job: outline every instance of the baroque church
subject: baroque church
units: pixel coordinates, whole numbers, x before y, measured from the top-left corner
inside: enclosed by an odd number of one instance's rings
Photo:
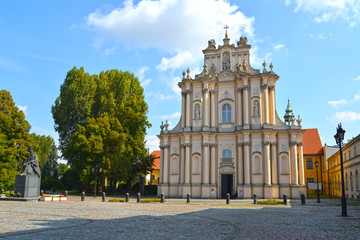
[[[231,44],[227,31],[223,40],[223,45],[216,46],[215,40],[209,40],[207,48],[203,50],[204,58],[203,71],[194,78],[190,78],[190,71],[183,72],[183,80],[177,84],[181,88],[182,100],[181,118],[176,127],[170,130],[167,122],[161,124],[160,141],[160,176],[158,188],[158,194],[164,193],[166,197],[175,198],[185,198],[189,192],[193,198],[225,198],[228,193],[239,198],[251,198],[255,192],[259,198],[282,198],[284,193],[291,198],[297,198],[306,193],[304,176],[302,136],[304,132],[301,128],[301,118],[295,119],[289,104],[285,116],[285,124],[279,117],[276,110],[276,83],[279,77],[273,70],[271,63],[268,70],[264,61],[263,70],[253,69],[250,65],[250,52],[251,46],[247,42],[247,37],[240,37],[236,44]]]

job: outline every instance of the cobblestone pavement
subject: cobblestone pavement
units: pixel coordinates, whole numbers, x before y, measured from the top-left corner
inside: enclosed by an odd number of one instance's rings
[[[231,200],[229,205],[225,205],[225,200],[198,200],[192,199],[190,204],[186,204],[186,199],[167,199],[165,203],[136,203],[134,198],[128,203],[101,202],[101,198],[86,197],[85,201],[81,202],[79,197],[74,196],[63,202],[22,202],[0,201],[0,239],[118,239],[122,238],[133,239],[286,239],[360,239],[360,201],[348,201],[348,213],[350,217],[340,217],[341,211],[340,200],[331,200],[325,199],[319,204],[312,200],[307,200],[307,205],[301,205],[299,201],[291,201],[288,206],[280,205],[274,206],[254,205],[251,200]]]

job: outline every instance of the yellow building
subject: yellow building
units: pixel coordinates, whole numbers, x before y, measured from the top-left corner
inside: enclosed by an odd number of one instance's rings
[[[316,194],[317,184],[319,182],[319,189],[322,194],[324,188],[322,183],[324,182],[322,173],[324,168],[325,168],[324,163],[324,153],[319,134],[317,129],[305,129],[303,136],[303,154],[304,172],[306,184],[306,190],[307,194]],[[316,162],[318,163],[318,167],[316,167]],[[317,169],[317,174],[316,172]]]
[[[160,176],[160,151],[158,150],[154,151],[150,154],[150,155],[154,157],[154,166],[152,171],[146,177],[146,184],[149,185],[158,185],[159,180]]]
[[[346,143],[342,149],[343,157],[344,178],[345,194],[346,198],[351,199],[360,199],[360,181],[359,177],[360,167],[360,135],[359,135],[350,141]],[[341,197],[341,174],[340,155],[340,151],[338,151],[328,159],[329,170],[330,188],[330,194],[332,195]]]

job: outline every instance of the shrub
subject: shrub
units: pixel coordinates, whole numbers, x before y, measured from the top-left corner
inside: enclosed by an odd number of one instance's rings
[[[115,198],[117,199],[110,199],[107,201],[112,202],[124,202],[127,200],[123,199]]]
[[[161,199],[142,199],[139,201],[144,202],[161,202]],[[166,201],[165,199],[164,202]]]
[[[257,204],[274,205],[283,204],[285,203],[281,200],[269,199],[271,200],[259,200],[258,199]]]
[[[61,191],[59,190],[64,190],[65,188],[63,184],[59,179],[55,178],[45,178],[41,180],[41,189],[43,190],[47,190],[52,192]]]

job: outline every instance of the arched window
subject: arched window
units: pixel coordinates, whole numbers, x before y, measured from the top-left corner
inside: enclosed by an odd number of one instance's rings
[[[232,152],[229,150],[224,150],[222,153],[222,162],[232,162]]]
[[[223,104],[222,111],[222,123],[231,123],[231,106],[229,104],[225,104],[224,106]]]

